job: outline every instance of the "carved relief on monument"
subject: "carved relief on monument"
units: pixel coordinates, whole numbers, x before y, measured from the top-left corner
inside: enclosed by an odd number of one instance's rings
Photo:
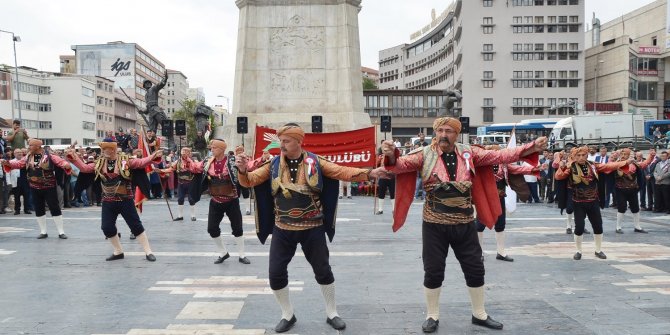
[[[323,68],[325,65],[325,27],[287,27],[283,28],[271,28],[269,36],[270,37],[269,68],[274,69],[303,68]]]
[[[303,98],[323,98],[325,95],[325,70],[279,70],[271,72],[270,90],[272,97],[276,99]]]

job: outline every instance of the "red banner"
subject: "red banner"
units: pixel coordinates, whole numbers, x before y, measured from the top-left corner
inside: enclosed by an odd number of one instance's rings
[[[333,162],[341,165],[353,167],[374,167],[376,147],[375,134],[375,127],[370,127],[362,129],[350,131],[333,133],[310,133],[306,134],[302,147],[305,150],[320,155]],[[260,157],[263,151],[268,149],[271,154],[276,155],[280,154],[279,144],[279,140],[274,129],[256,126],[256,138],[254,152],[254,158]]]

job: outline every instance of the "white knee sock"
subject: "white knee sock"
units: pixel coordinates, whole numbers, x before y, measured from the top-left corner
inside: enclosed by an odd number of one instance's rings
[[[578,253],[582,253],[582,249],[583,235],[581,236],[574,235],[574,239]]]
[[[618,230],[622,228],[622,222],[624,217],[624,213],[621,213],[617,212],[616,227],[617,231]]]
[[[184,205],[178,205],[178,216],[179,218],[183,218],[183,213]]]
[[[42,216],[36,217],[40,230],[40,234],[46,234],[47,232],[46,220],[46,216],[44,215]]]
[[[282,319],[289,320],[293,317],[294,313],[293,308],[290,302],[289,295],[289,290],[288,286],[287,286],[279,290],[273,290],[273,293],[276,299],[280,306],[282,314]]]
[[[151,250],[146,232],[146,231],[141,234],[137,236],[136,237],[137,241],[140,243],[143,248],[146,255],[152,254],[152,250]]]
[[[436,289],[431,289],[424,287],[424,292],[425,292],[427,308],[426,319],[431,318],[436,321],[439,320],[440,309],[439,304],[439,299],[441,291],[441,287],[435,288]]]
[[[571,230],[574,226],[574,217],[572,212],[571,214],[567,214],[566,227],[567,228],[571,228]]]
[[[240,237],[235,237],[236,243],[238,248],[239,258],[243,258],[245,257],[245,253],[244,248],[245,250],[244,236],[238,236]]]
[[[377,211],[383,211],[384,200],[386,199],[381,198],[383,199],[378,199],[378,207]]]
[[[482,254],[483,256],[484,244],[484,232],[478,232],[478,238],[480,246],[480,247],[482,250]]]
[[[497,253],[501,255],[502,256],[506,256],[505,247],[505,232],[503,231],[501,232],[496,232],[496,237]]]
[[[326,285],[320,285],[322,293],[324,297],[327,317],[331,319],[337,316],[339,316],[336,309],[335,296],[335,287],[333,283]]]
[[[472,311],[472,315],[476,318],[482,320],[486,320],[488,317],[484,307],[484,285],[474,288],[468,286],[468,289],[471,301]]]
[[[218,248],[218,249],[221,254],[221,256],[225,256],[228,252],[228,251],[223,240],[223,237],[221,236],[213,238],[213,239]]]
[[[195,212],[195,205],[191,205],[190,208],[190,214],[191,218],[195,218],[196,217]]]
[[[594,234],[595,246],[595,252],[600,252],[603,238],[603,234]]]
[[[61,215],[57,216],[53,216],[57,230],[59,235],[65,234],[64,231],[64,229],[63,216]]]
[[[118,237],[118,234],[112,237],[108,238],[114,249],[114,250],[113,254],[116,255],[122,254],[123,252],[119,236]]]
[[[395,207],[395,199],[390,199],[391,205],[391,210],[394,211]]]
[[[641,230],[642,229],[640,223],[640,214],[638,211],[637,213],[633,213],[633,220],[635,229]]]

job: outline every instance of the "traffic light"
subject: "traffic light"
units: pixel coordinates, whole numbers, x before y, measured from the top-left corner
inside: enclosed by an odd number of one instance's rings
[[[318,115],[313,115],[312,118],[312,133],[321,133],[323,132],[322,121],[322,116]]]
[[[240,134],[244,134],[248,133],[248,118],[246,117],[237,117],[237,133]]]
[[[383,115],[382,117],[381,115],[381,125],[380,123],[381,132],[388,133],[386,132],[391,132],[392,130],[391,116],[387,115]]]

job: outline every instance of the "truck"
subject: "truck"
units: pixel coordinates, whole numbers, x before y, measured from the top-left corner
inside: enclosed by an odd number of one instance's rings
[[[650,141],[645,138],[644,116],[635,114],[621,113],[622,114],[588,115],[579,115],[566,118],[559,120],[554,126],[550,135],[549,142],[550,147],[554,150],[570,149],[576,146],[587,145],[592,145],[605,146],[610,150],[626,147],[632,147],[643,150],[648,149],[652,146]]]

